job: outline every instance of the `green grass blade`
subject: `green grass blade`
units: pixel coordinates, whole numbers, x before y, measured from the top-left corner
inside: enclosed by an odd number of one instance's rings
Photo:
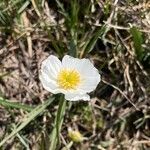
[[[29,113],[28,113],[27,117],[25,117],[22,123],[15,129],[5,138],[0,142],[0,146],[1,146],[5,143],[11,138],[14,136],[26,126],[40,114],[43,112],[44,112],[45,108],[51,104],[53,102],[54,98],[50,98],[50,99],[46,101],[42,104],[38,106]]]
[[[5,25],[6,23],[6,18],[4,14],[0,11],[0,25]]]
[[[23,145],[25,145],[23,146],[27,149],[25,150],[30,150],[28,145],[23,138],[24,137],[20,137],[22,136],[17,133],[16,135],[22,144]]]
[[[61,10],[60,13],[66,17],[67,19],[68,17],[68,15],[64,8],[63,4],[58,0],[56,0],[56,2],[58,6]]]
[[[136,55],[138,60],[141,61],[143,57],[143,53],[144,51],[142,46],[143,42],[142,34],[141,33],[136,27],[132,27],[130,30],[131,34],[133,38],[135,53]]]
[[[26,111],[31,111],[35,108],[27,105],[25,105],[15,102],[12,102],[1,97],[0,98],[0,105],[1,105],[8,108],[13,108],[22,109]]]
[[[105,25],[103,26],[100,28],[100,27],[95,31],[94,35],[90,38],[85,46],[84,51],[85,54],[91,52],[95,45],[98,39],[98,38],[102,37],[102,36],[106,29],[106,26]]]
[[[18,14],[22,13],[27,7],[30,3],[30,1],[26,1],[18,11]]]
[[[77,53],[76,48],[75,40],[71,39],[70,43],[69,44],[69,53],[68,51],[69,55],[76,57]]]

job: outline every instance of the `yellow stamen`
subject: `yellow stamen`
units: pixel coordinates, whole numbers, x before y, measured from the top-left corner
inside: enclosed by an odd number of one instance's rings
[[[80,77],[79,73],[75,70],[67,69],[63,69],[59,72],[58,76],[57,81],[59,85],[62,89],[68,90],[72,89],[76,89],[76,88],[80,82]]]

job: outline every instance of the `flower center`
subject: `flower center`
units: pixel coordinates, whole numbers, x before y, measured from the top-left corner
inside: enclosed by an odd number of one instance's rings
[[[75,89],[78,85],[80,82],[80,77],[79,73],[75,70],[67,69],[63,69],[59,72],[58,76],[57,81],[59,85],[61,88],[66,90]]]

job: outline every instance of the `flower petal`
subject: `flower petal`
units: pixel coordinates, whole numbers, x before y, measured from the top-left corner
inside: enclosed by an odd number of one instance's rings
[[[58,89],[58,86],[55,81],[51,80],[49,80],[51,79],[47,77],[47,75],[41,73],[39,76],[39,77],[44,88],[48,91],[54,94],[55,94],[59,93],[57,89]]]
[[[60,88],[56,81],[54,80],[52,80],[49,78],[44,74],[40,74],[39,77],[44,88],[48,91],[54,94],[63,93],[64,94],[68,91],[61,89]]]
[[[62,67],[61,62],[56,56],[50,55],[49,57],[42,62],[41,68],[41,72],[43,72],[49,76],[51,78],[56,79],[58,73]]]
[[[86,76],[92,77],[98,74],[99,74],[97,69],[96,69],[92,63],[89,59],[81,59],[78,65],[77,64],[77,68],[81,75]]]
[[[66,95],[65,93],[65,98],[66,100],[75,101],[80,100],[89,101],[90,100],[90,96],[87,94],[77,94],[67,93]]]
[[[85,79],[79,87],[79,89],[80,89],[86,92],[90,92],[96,89],[97,86],[100,81],[101,78],[99,74],[98,75],[91,77],[86,76],[88,77],[85,76],[84,79]]]
[[[61,62],[56,56],[50,55],[49,57],[42,62],[40,73],[39,77],[44,88],[50,92],[55,93],[53,94],[59,93],[58,85],[56,79],[57,81],[57,77],[58,73],[62,67]]]
[[[82,90],[87,91],[85,92],[90,92],[94,90],[97,86],[101,79],[101,77],[98,71],[91,62],[87,59],[82,59],[82,63],[81,61],[79,68],[78,66],[78,71],[79,71],[82,77],[82,83],[81,83],[79,88]]]
[[[62,60],[62,66],[65,68],[72,69],[76,68],[76,67],[79,63],[80,59],[72,57],[68,55],[65,55]]]

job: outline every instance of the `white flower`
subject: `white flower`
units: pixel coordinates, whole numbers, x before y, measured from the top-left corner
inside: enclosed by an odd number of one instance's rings
[[[44,88],[48,91],[54,94],[61,93],[65,94],[65,99],[68,100],[74,101],[79,100],[90,100],[88,93],[94,90],[97,86],[101,79],[100,75],[98,71],[88,59],[82,59],[74,58],[70,56],[66,55],[63,57],[62,62],[55,56],[51,54],[48,58],[43,61],[41,66],[40,75],[39,77],[42,83]]]

